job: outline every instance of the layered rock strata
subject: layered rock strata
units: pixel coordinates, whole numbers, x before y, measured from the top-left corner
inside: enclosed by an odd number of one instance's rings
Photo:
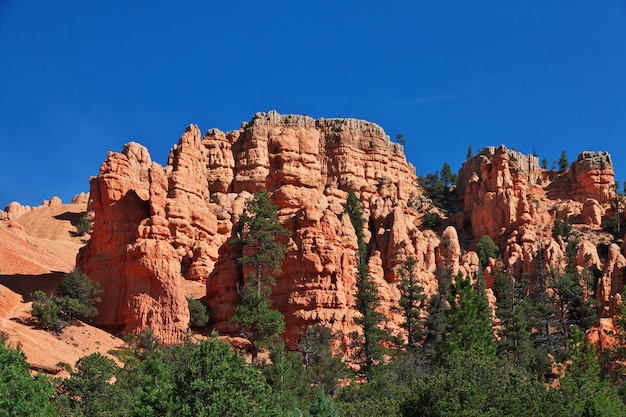
[[[613,196],[611,159],[603,154],[583,153],[567,172],[553,173],[540,169],[537,158],[500,147],[488,147],[466,161],[460,171],[457,192],[463,208],[440,234],[419,227],[424,211],[433,209],[423,197],[413,167],[407,163],[401,146],[391,142],[379,125],[354,119],[321,119],[271,112],[257,114],[237,130],[225,133],[213,128],[202,136],[198,127],[191,124],[171,151],[165,168],[151,161],[148,151],[136,143],[127,144],[122,153],[111,153],[90,185],[94,222],[92,238],[78,256],[78,266],[104,288],[98,324],[136,333],[149,325],[163,343],[183,341],[189,318],[182,287],[185,279],[206,284],[206,298],[211,307],[212,326],[221,333],[236,336],[236,327],[230,320],[239,300],[237,289],[244,278],[237,259],[245,249],[231,245],[232,231],[253,192],[266,188],[279,209],[278,219],[289,232],[283,241],[288,249],[272,295],[273,307],[284,314],[287,327],[284,336],[293,345],[310,324],[320,323],[343,335],[342,346],[349,346],[348,335],[355,330],[356,235],[343,207],[349,191],[353,189],[362,201],[370,271],[381,299],[380,310],[390,318],[385,326],[398,331],[402,319],[395,310],[399,297],[397,268],[411,255],[418,260],[419,277],[427,295],[437,291],[436,266],[445,265],[454,273],[475,276],[479,273],[479,257],[470,249],[481,236],[488,235],[499,245],[506,274],[535,277],[553,267],[563,267],[565,242],[552,236],[554,219],[568,217],[588,228],[598,228]],[[623,282],[623,259],[611,248],[611,261],[602,266],[594,244],[582,243],[577,257],[579,265],[605,270],[597,292],[608,315]],[[484,272],[490,285],[499,266],[492,260]],[[574,189],[571,199],[565,191]]]
[[[624,258],[620,253],[620,246],[612,245],[603,266],[597,251],[598,237],[603,217],[611,210],[611,202],[615,196],[613,165],[610,156],[604,152],[582,152],[569,169],[563,172],[546,171],[539,167],[537,157],[518,153],[501,146],[485,148],[477,155],[465,161],[459,173],[458,195],[464,204],[464,218],[474,242],[484,235],[489,235],[500,247],[505,270],[508,275],[520,278],[526,276],[536,280],[540,273],[547,275],[550,268],[564,268],[566,244],[562,239],[554,237],[552,227],[557,218],[568,219],[579,234],[580,241],[576,261],[578,266],[603,272],[598,283],[596,296],[601,305],[601,313],[605,318],[615,313],[615,306],[624,285]]]
[[[279,209],[279,220],[291,233],[285,241],[288,250],[273,295],[273,307],[284,313],[287,325],[286,338],[293,343],[309,324],[323,323],[347,336],[353,330],[356,236],[343,208],[349,190],[355,190],[362,201],[370,250],[370,270],[379,287],[383,310],[393,316],[392,308],[399,296],[395,268],[409,255],[417,257],[428,291],[434,291],[435,252],[441,241],[432,231],[421,231],[415,226],[421,214],[409,207],[409,200],[421,194],[413,167],[407,163],[401,146],[392,142],[377,124],[351,119],[321,119],[272,112],[257,114],[238,130],[225,133],[212,128],[203,137],[196,126],[190,126],[173,149],[164,168],[151,161],[146,149],[136,144],[128,144],[122,153],[111,153],[90,185],[95,224],[91,239],[78,258],[79,266],[103,287],[103,311],[97,319],[100,325],[120,328],[123,332],[135,332],[148,326],[165,342],[180,341],[188,322],[185,300],[179,288],[182,279],[205,281],[214,327],[221,332],[233,334],[236,329],[229,320],[238,302],[237,285],[243,277],[237,261],[242,249],[230,245],[231,232],[252,193],[267,188]],[[398,327],[398,317],[388,325]]]

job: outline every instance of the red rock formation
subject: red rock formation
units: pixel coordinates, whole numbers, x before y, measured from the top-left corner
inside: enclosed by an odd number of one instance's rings
[[[315,120],[306,116],[282,115],[272,112],[257,115],[239,131],[226,134],[212,129],[203,140],[211,153],[209,168],[209,188],[215,201],[221,202],[221,216],[235,222],[244,205],[229,206],[223,202],[233,201],[228,192],[240,195],[267,187],[279,208],[279,218],[292,233],[287,243],[288,251],[274,290],[274,307],[284,313],[287,326],[286,337],[293,342],[311,323],[326,324],[345,335],[354,329],[352,307],[354,300],[356,238],[352,227],[342,210],[349,190],[354,189],[360,195],[365,214],[374,226],[373,230],[365,230],[372,247],[370,266],[372,273],[379,284],[384,312],[397,300],[394,269],[406,255],[416,254],[422,235],[413,224],[416,214],[407,205],[408,200],[419,193],[413,168],[407,164],[400,146],[390,142],[380,127],[371,123],[349,119]],[[226,244],[220,248],[220,256],[207,282],[207,296],[211,305],[216,328],[231,333],[235,326],[228,321],[237,303],[236,284],[241,277],[237,267],[238,251]]]
[[[583,206],[581,215],[582,217],[582,222],[588,226],[598,228],[601,224],[603,216],[605,210],[596,199],[588,198],[585,202]]]
[[[231,233],[253,191],[267,189],[279,208],[279,220],[290,232],[284,241],[288,249],[273,294],[274,307],[284,314],[287,326],[285,337],[293,343],[309,324],[322,323],[344,335],[344,346],[354,326],[354,302],[356,235],[342,207],[350,190],[355,190],[362,203],[371,274],[378,287],[382,311],[390,317],[389,328],[397,330],[401,319],[392,309],[399,297],[397,268],[410,256],[415,256],[426,294],[433,294],[437,289],[434,271],[443,262],[455,272],[476,276],[480,264],[476,253],[462,249],[487,234],[501,247],[506,274],[534,276],[551,266],[562,267],[565,244],[551,235],[554,218],[566,214],[589,227],[597,227],[612,191],[605,187],[612,172],[608,157],[583,154],[568,172],[555,176],[539,169],[537,158],[499,147],[488,147],[464,163],[459,175],[458,193],[464,211],[451,218],[442,236],[416,227],[428,205],[423,200],[413,167],[406,162],[401,146],[391,142],[379,125],[352,119],[324,119],[260,112],[238,130],[226,133],[212,128],[202,137],[197,126],[189,126],[170,154],[166,168],[152,163],[146,149],[136,144],[127,145],[122,154],[110,153],[90,188],[95,219],[92,239],[78,257],[79,265],[104,288],[100,324],[135,333],[149,325],[165,343],[183,339],[189,317],[180,284],[185,279],[205,283],[214,328],[223,333],[236,334],[236,328],[229,320],[238,302],[237,286],[243,277],[237,262],[242,250],[229,244]],[[578,256],[580,266],[599,266],[599,258],[588,243],[582,243]],[[606,267],[602,292],[607,300],[619,290],[619,281]],[[576,200],[554,199],[565,189],[563,183],[575,191]],[[486,270],[489,285],[495,276],[495,262]]]
[[[610,200],[614,197],[612,162],[608,154],[602,153],[583,152],[567,171],[559,173],[540,171],[535,156],[525,156],[502,147],[496,148],[488,147],[465,162],[459,173],[459,197],[464,201],[464,217],[470,221],[474,242],[486,234],[500,245],[506,274],[516,277],[527,276],[534,280],[541,271],[547,272],[549,267],[564,269],[566,244],[560,237],[553,238],[552,225],[556,218],[568,219],[576,229],[580,240],[576,261],[579,268],[603,269],[596,247],[598,239],[592,228],[598,229],[604,216],[608,214]],[[601,314],[606,318],[615,313],[615,298],[623,290],[624,276],[624,258],[619,252],[619,247],[613,245],[610,249],[596,295],[602,306]],[[489,286],[493,281],[494,265],[490,265],[485,272]]]
[[[602,275],[598,283],[596,297],[601,304],[601,308],[600,312],[603,317],[609,317],[617,313],[617,306],[621,299],[621,295],[624,289],[624,284],[626,276],[626,257],[622,254],[619,246],[612,244],[609,248],[608,256],[605,263]]]
[[[400,146],[391,142],[380,127],[372,123],[350,119],[320,119],[269,112],[257,114],[237,131],[225,133],[212,129],[202,138],[197,126],[190,126],[173,149],[165,169],[152,163],[146,149],[135,144],[127,145],[122,154],[111,153],[91,185],[94,225],[91,241],[78,257],[80,267],[103,287],[103,311],[98,319],[100,325],[117,327],[126,332],[136,332],[149,325],[164,342],[180,341],[187,324],[186,307],[180,289],[180,279],[205,281],[214,325],[221,332],[233,333],[236,329],[229,320],[238,301],[236,288],[242,274],[236,260],[241,251],[228,243],[231,232],[253,191],[268,188],[279,208],[279,218],[291,234],[286,242],[288,249],[273,295],[275,307],[285,315],[288,339],[293,341],[311,323],[327,324],[346,335],[353,329],[356,237],[343,209],[348,190],[354,189],[360,195],[365,215],[374,228],[365,232],[371,243],[371,267],[375,279],[379,282],[384,311],[390,311],[398,296],[395,269],[407,255],[417,256],[426,279],[432,280],[435,267],[434,250],[440,242],[432,232],[421,232],[414,225],[419,214],[408,206],[408,201],[419,193],[414,168],[407,163]],[[431,290],[437,287],[432,282],[425,285]]]
[[[11,202],[5,207],[4,211],[0,211],[0,220],[15,220],[25,213],[31,211],[31,206],[23,206],[18,202]]]
[[[170,234],[165,214],[165,196],[167,181],[163,169],[158,165],[152,163],[146,148],[132,142],[125,146],[123,154],[110,153],[100,169],[100,174],[91,181],[91,198],[95,214],[92,238],[78,254],[77,265],[94,281],[99,282],[103,290],[102,299],[95,322],[101,326],[117,328],[125,332],[137,332],[149,325],[163,343],[182,342],[188,324],[189,314],[182,290],[182,279],[175,249],[169,242]]]
[[[546,191],[552,199],[572,199],[580,202],[584,202],[589,198],[595,199],[601,204],[607,203],[615,196],[614,183],[614,174],[613,165],[610,156],[607,152],[581,152],[578,157],[577,160],[573,162],[568,170],[562,173],[548,186]]]

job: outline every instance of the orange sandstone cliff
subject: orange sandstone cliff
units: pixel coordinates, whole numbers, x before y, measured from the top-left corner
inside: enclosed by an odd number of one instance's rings
[[[285,242],[288,250],[273,292],[273,306],[284,314],[287,327],[284,337],[292,344],[309,324],[321,323],[344,335],[343,345],[354,326],[354,304],[356,235],[342,207],[351,189],[360,197],[366,222],[370,270],[381,297],[381,310],[390,318],[386,325],[398,331],[401,318],[393,310],[399,297],[396,268],[409,256],[417,257],[420,276],[427,295],[436,292],[435,268],[444,263],[456,273],[475,275],[480,265],[472,247],[481,236],[488,235],[499,245],[506,274],[535,277],[542,271],[563,265],[565,243],[552,237],[552,225],[557,216],[567,216],[581,234],[578,263],[601,271],[597,293],[606,317],[612,313],[624,279],[624,248],[611,245],[607,259],[601,259],[596,248],[603,236],[599,227],[614,197],[612,162],[606,153],[583,152],[570,170],[560,173],[540,169],[537,158],[500,147],[488,147],[466,161],[460,171],[457,192],[459,207],[437,232],[421,227],[422,214],[433,209],[419,187],[414,169],[406,160],[401,146],[391,142],[381,127],[373,123],[351,119],[319,119],[273,112],[258,113],[238,130],[225,133],[212,128],[203,136],[197,126],[190,125],[171,151],[165,168],[152,161],[146,148],[132,142],[120,153],[111,153],[90,185],[94,223],[92,237],[76,258],[79,267],[104,288],[98,323],[102,326],[135,333],[149,326],[165,344],[184,340],[189,317],[182,287],[191,280],[205,285],[213,327],[221,333],[235,334],[236,328],[229,320],[238,302],[237,285],[243,278],[237,262],[241,249],[230,245],[231,232],[253,191],[267,189],[279,209],[279,220],[290,232]],[[488,284],[492,282],[495,262],[485,269]]]

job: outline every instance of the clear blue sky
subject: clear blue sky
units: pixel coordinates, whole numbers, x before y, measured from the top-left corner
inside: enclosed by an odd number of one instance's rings
[[[470,144],[474,150],[499,143],[555,162],[563,149],[573,161],[582,150],[605,150],[611,152],[619,181],[626,181],[626,0],[479,1],[244,1],[0,1],[0,209],[13,200],[33,206],[56,194],[66,202],[79,191],[88,191],[89,176],[96,175],[109,150],[120,151],[128,140],[146,144],[154,160],[164,164],[169,151],[189,123],[198,124],[203,132],[213,127],[233,131],[259,111],[307,114],[314,117],[353,117],[379,123],[392,138],[398,133],[405,135],[407,157],[421,175],[436,171],[445,161],[458,170]]]

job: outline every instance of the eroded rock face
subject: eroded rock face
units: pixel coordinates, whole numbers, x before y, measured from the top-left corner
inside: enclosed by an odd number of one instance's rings
[[[31,207],[22,205],[18,202],[12,202],[7,205],[3,211],[0,211],[0,220],[15,220],[27,212],[31,211]]]
[[[391,142],[380,127],[372,123],[350,119],[314,119],[304,116],[270,114],[259,113],[238,132],[223,133],[216,130],[209,131],[203,140],[209,151],[209,187],[212,199],[220,204],[219,216],[226,223],[221,229],[230,231],[244,207],[243,203],[254,191],[267,188],[279,209],[279,219],[291,233],[285,243],[288,249],[274,292],[274,307],[284,313],[287,326],[285,336],[288,342],[295,342],[309,325],[319,322],[346,336],[354,329],[354,294],[356,263],[356,236],[343,208],[349,190],[355,190],[360,197],[365,215],[372,227],[366,227],[367,238],[371,240],[370,269],[379,285],[383,311],[390,311],[398,296],[394,267],[407,255],[416,254],[422,259],[428,256],[419,249],[428,247],[422,234],[414,225],[416,214],[406,205],[410,198],[419,193],[414,170],[406,161],[401,147]],[[241,250],[221,241],[218,260],[207,281],[207,294],[216,328],[223,332],[235,332],[235,327],[229,320],[237,304],[236,288],[241,276],[236,260]],[[426,270],[431,266],[423,261],[422,268]]]
[[[320,119],[272,112],[257,114],[239,130],[225,133],[212,128],[202,137],[197,126],[189,126],[170,154],[166,168],[152,162],[146,149],[136,144],[128,144],[122,153],[110,153],[91,186],[94,226],[91,240],[78,256],[79,266],[103,287],[103,308],[97,320],[100,325],[120,328],[125,332],[137,332],[148,325],[164,343],[182,340],[189,317],[179,283],[184,279],[205,282],[214,328],[225,333],[235,333],[235,327],[229,320],[238,302],[237,285],[243,277],[236,260],[242,251],[229,243],[232,231],[253,192],[267,188],[279,209],[279,220],[291,232],[284,242],[288,249],[273,295],[274,307],[284,314],[287,325],[286,338],[293,343],[309,324],[323,323],[347,335],[353,330],[356,236],[343,208],[349,190],[355,190],[361,201],[367,222],[366,235],[371,242],[370,270],[379,284],[383,311],[389,312],[398,299],[395,268],[408,256],[416,256],[428,290],[434,291],[435,250],[440,241],[434,233],[420,231],[415,225],[419,213],[408,207],[407,202],[420,193],[413,167],[406,162],[401,146],[391,142],[380,127],[372,123],[350,119]]]
[[[614,196],[612,163],[609,154],[602,152],[583,152],[566,172],[543,171],[538,167],[537,158],[531,155],[525,156],[501,146],[486,148],[464,163],[459,173],[459,197],[463,200],[465,223],[469,223],[474,241],[487,234],[500,246],[504,270],[507,274],[516,277],[528,277],[532,280],[548,273],[549,268],[564,269],[566,262],[566,243],[552,232],[556,219],[567,219],[578,228],[580,240],[577,250],[576,263],[578,267],[604,271],[596,295],[602,306],[601,314],[606,317],[615,313],[615,297],[623,290],[623,256],[619,254],[619,247],[611,246],[605,265],[601,263],[596,247],[597,239],[593,236],[599,231],[602,220],[610,208],[610,201]],[[488,266],[486,273],[488,285],[493,281],[494,266]],[[585,230],[597,232],[588,234]]]
[[[182,278],[174,247],[169,242],[170,236],[169,225],[165,215],[165,196],[167,188],[167,179],[163,168],[151,162],[147,149],[135,143],[128,143],[122,153],[110,153],[100,169],[100,174],[91,181],[91,192],[92,206],[95,214],[92,238],[78,254],[76,265],[94,281],[99,282],[103,290],[96,323],[105,327],[116,328],[127,333],[136,333],[149,326],[163,343],[181,342],[188,325],[189,315],[185,298],[182,289]]]
[[[598,227],[612,193],[607,187],[612,170],[604,156],[582,155],[569,172],[550,174],[538,167],[538,158],[499,147],[488,147],[464,163],[459,173],[458,195],[464,210],[451,218],[441,236],[418,227],[425,211],[431,209],[419,188],[413,167],[407,163],[401,146],[391,142],[379,125],[352,119],[322,119],[274,113],[258,113],[238,130],[225,133],[212,128],[203,137],[197,126],[189,126],[171,152],[165,168],[152,162],[146,149],[131,142],[122,153],[110,153],[90,187],[95,222],[91,240],[78,256],[78,265],[104,288],[99,324],[135,333],[149,325],[165,344],[183,340],[189,318],[181,284],[187,279],[205,283],[213,327],[221,333],[236,336],[236,326],[229,321],[239,301],[237,289],[243,278],[237,259],[245,249],[230,245],[231,233],[253,192],[266,188],[279,209],[278,219],[289,232],[283,239],[287,252],[273,290],[273,306],[284,314],[287,326],[284,336],[293,345],[309,325],[320,323],[343,335],[342,345],[349,346],[348,335],[356,329],[354,304],[357,246],[355,232],[343,209],[349,190],[354,190],[362,203],[369,254],[369,270],[377,286],[383,312],[389,317],[388,328],[398,330],[402,319],[394,309],[399,298],[397,268],[410,256],[417,258],[418,274],[427,296],[437,292],[435,272],[439,264],[473,278],[479,274],[479,260],[472,247],[481,236],[488,235],[500,246],[504,271],[516,277],[535,277],[553,267],[563,267],[566,246],[562,239],[553,237],[552,227],[556,217],[577,219],[588,228]],[[608,315],[623,282],[623,256],[601,266],[594,244],[582,242],[577,252],[580,267],[605,268],[598,294]],[[489,288],[501,265],[493,260],[484,271]],[[565,178],[577,198],[556,198]]]
[[[619,246],[612,244],[609,249],[602,275],[598,283],[596,297],[601,304],[601,311],[602,316],[607,317],[614,316],[617,312],[617,307],[621,301],[621,295],[624,289],[624,284],[626,276],[626,259]]]
[[[615,197],[614,180],[614,171],[612,161],[610,155],[606,152],[581,152],[576,161],[573,162],[568,170],[558,176],[546,189],[551,199],[570,199],[581,202],[585,202],[589,198],[597,200],[601,204],[609,202]]]

